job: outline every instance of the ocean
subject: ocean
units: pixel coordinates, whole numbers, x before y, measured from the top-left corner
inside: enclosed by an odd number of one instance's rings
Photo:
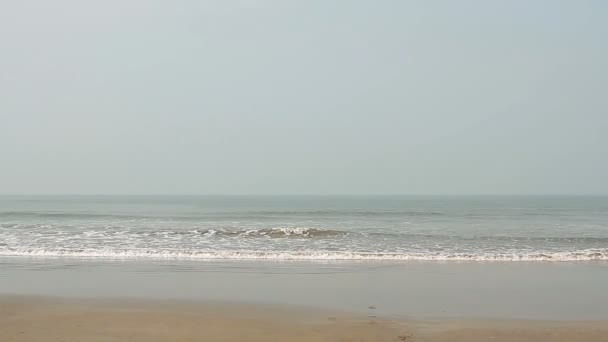
[[[503,261],[507,262],[536,261],[551,262],[608,260],[608,197],[560,196],[442,196],[72,196],[1,196],[0,201],[0,255],[5,257],[152,260],[165,259],[205,261],[210,260],[339,261]]]

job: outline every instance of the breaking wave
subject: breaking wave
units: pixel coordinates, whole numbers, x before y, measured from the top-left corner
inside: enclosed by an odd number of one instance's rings
[[[198,234],[208,236],[246,237],[262,237],[279,238],[294,237],[298,238],[329,237],[333,237],[347,234],[347,232],[336,230],[321,229],[313,228],[291,227],[279,228],[255,229],[236,230],[210,229],[198,229],[193,231],[183,232],[178,232],[178,234]]]

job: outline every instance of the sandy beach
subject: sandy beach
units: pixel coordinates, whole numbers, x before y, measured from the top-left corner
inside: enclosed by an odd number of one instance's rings
[[[240,341],[507,341],[608,341],[608,321],[568,321],[500,320],[488,321],[444,320],[420,321],[396,320],[375,316],[372,308],[369,315],[363,315],[306,309],[298,307],[225,303],[119,299],[73,299],[42,297],[6,296],[0,298],[0,341],[12,342],[25,341]]]

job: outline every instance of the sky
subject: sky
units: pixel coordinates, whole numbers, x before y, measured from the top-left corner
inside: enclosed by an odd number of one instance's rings
[[[608,3],[604,1],[506,1],[278,0],[193,1],[127,0],[85,1],[78,0],[0,1],[0,194],[549,194],[608,194]]]

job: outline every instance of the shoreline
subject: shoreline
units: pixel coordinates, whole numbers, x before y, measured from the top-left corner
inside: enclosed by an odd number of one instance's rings
[[[411,320],[377,316],[372,308],[367,315],[291,305],[262,304],[131,298],[69,298],[42,296],[14,296],[0,295],[0,340],[17,342],[38,341],[168,341],[296,341],[427,341],[431,342],[452,341],[539,341],[608,341],[608,320],[587,321],[442,319],[424,320]]]
[[[429,262],[380,263],[232,262],[204,262],[182,261],[144,262],[95,260],[0,258],[0,294],[87,298],[131,298],[292,305],[366,314],[369,306],[375,306],[377,315],[406,319],[449,318],[533,319],[562,321],[608,319],[608,294],[603,285],[608,283],[608,266],[602,263],[436,263]]]

